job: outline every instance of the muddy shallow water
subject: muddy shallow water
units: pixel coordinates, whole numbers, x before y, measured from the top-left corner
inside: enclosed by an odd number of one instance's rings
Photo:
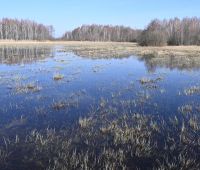
[[[198,58],[178,58],[174,57],[164,58],[128,56],[124,57],[96,58],[78,56],[72,51],[68,52],[63,50],[64,46],[55,46],[43,47],[34,46],[30,47],[0,47],[0,138],[0,167],[4,169],[99,169],[131,169],[161,169],[172,168],[199,169],[200,153],[200,68],[198,64]]]

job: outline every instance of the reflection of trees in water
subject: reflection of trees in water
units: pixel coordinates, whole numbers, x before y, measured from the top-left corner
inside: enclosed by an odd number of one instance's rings
[[[169,56],[171,55],[163,57],[151,56],[138,56],[138,58],[140,61],[144,61],[146,67],[149,72],[155,72],[157,68],[167,68],[171,70],[175,69],[182,70],[199,70],[200,68],[200,57],[196,56],[197,57],[185,56]],[[127,58],[133,55],[130,54],[132,53],[123,53],[125,52],[118,53],[114,51],[101,51],[97,50],[89,51],[86,49],[84,50],[72,50],[73,53],[77,55],[85,58],[96,59],[111,59],[115,58],[120,59]]]
[[[158,68],[167,68],[171,70],[175,69],[182,70],[199,70],[200,68],[200,57],[195,57],[177,56],[171,56],[167,57],[141,57],[141,60],[145,62],[146,67],[149,72],[156,72],[154,71]]]
[[[52,57],[54,54],[55,50],[56,49],[49,46],[42,46],[44,47],[36,46],[4,46],[0,47],[0,63],[5,64],[16,64],[31,63],[38,60],[44,59],[48,57]],[[175,69],[182,70],[200,70],[200,57],[182,56],[170,56],[166,57],[152,56],[146,56],[141,57],[138,57],[138,59],[145,62],[146,67],[149,72],[155,72],[157,68],[167,68],[171,70]],[[62,52],[70,52],[74,53],[74,54],[85,58],[96,59],[111,59],[116,58],[120,59],[127,58],[131,56],[132,55],[128,52],[121,51],[117,52],[116,51],[111,49],[110,51],[104,50],[98,50],[79,49],[73,48],[71,49],[66,49]]]
[[[49,47],[28,46],[12,46],[14,47],[8,46],[2,46],[4,47],[0,47],[0,63],[5,64],[18,64],[27,63],[31,63],[38,60],[53,56],[54,51],[53,48]]]

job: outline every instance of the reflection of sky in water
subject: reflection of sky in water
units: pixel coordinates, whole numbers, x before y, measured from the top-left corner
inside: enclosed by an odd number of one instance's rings
[[[200,73],[195,67],[195,71],[180,70],[176,68],[170,69],[164,67],[164,63],[156,64],[156,68],[153,72],[149,72],[146,66],[149,64],[144,60],[140,60],[136,57],[132,56],[128,58],[114,59],[92,59],[79,57],[71,53],[56,52],[51,49],[44,51],[38,49],[33,52],[36,57],[32,63],[31,59],[24,65],[21,61],[13,63],[6,63],[0,64],[0,92],[1,114],[0,127],[10,122],[14,118],[18,118],[22,115],[28,119],[33,126],[45,127],[49,125],[56,127],[61,127],[66,120],[72,121],[78,116],[88,113],[91,105],[97,105],[102,98],[107,99],[110,101],[115,99],[119,102],[123,100],[135,100],[142,95],[150,96],[146,104],[134,106],[132,109],[147,114],[172,114],[176,113],[179,106],[186,104],[192,104],[197,105],[200,98],[199,95],[187,96],[183,94],[184,89],[196,85],[200,85]],[[20,93],[16,94],[15,86],[28,84],[33,83],[42,88],[39,92]],[[77,108],[71,107],[62,109],[58,111],[51,107],[56,102],[65,100],[79,103]],[[143,77],[148,77],[152,79],[162,77],[162,80],[155,83],[156,88],[149,88],[145,85],[141,85],[139,81]],[[64,75],[64,79],[57,81],[53,80],[53,76],[58,73]],[[41,109],[47,114],[38,116],[35,109]],[[38,50],[40,55],[35,54]]]

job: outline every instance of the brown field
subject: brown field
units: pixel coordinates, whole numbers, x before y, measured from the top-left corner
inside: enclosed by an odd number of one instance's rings
[[[65,47],[62,51],[72,51],[79,55],[83,56],[98,57],[111,57],[109,56],[116,57],[134,55],[142,56],[159,57],[173,56],[190,57],[199,57],[200,55],[200,46],[174,46],[152,47],[142,47],[137,45],[137,43],[121,42],[102,42],[72,41],[21,41],[3,40],[5,41],[0,41],[0,46],[9,45],[15,46],[16,45],[45,45],[43,46],[50,45],[62,45]]]

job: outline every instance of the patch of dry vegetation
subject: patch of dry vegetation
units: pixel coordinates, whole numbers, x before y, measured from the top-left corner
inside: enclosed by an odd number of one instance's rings
[[[131,55],[145,56],[154,57],[180,56],[183,57],[183,56],[192,57],[199,57],[200,55],[200,46],[174,46],[152,47],[142,47],[137,44],[138,43],[120,42],[99,42],[77,41],[17,41],[7,40],[4,40],[0,41],[0,46],[3,45],[62,45],[65,47],[57,52],[69,52],[71,51],[80,56],[97,58],[98,57],[121,57],[125,56],[127,57]]]
[[[64,130],[47,129],[43,131],[33,130],[27,134],[24,138],[17,135],[14,139],[3,138],[3,145],[0,146],[0,167],[12,168],[14,166],[13,161],[18,162],[17,169],[27,169],[30,165],[36,169],[41,169],[45,167],[48,169],[108,169],[146,169],[146,167],[157,170],[164,169],[200,169],[198,152],[199,153],[199,123],[200,118],[198,114],[181,114],[175,117],[171,116],[167,119],[160,116],[129,112],[121,114],[119,110],[116,110],[117,114],[113,117],[114,107],[100,109],[91,110],[89,116],[78,119],[76,125],[70,131]],[[19,155],[18,151],[24,151]],[[120,104],[121,108],[124,105]]]
[[[200,55],[200,46],[174,46],[154,47],[142,47],[140,46],[136,43],[130,43],[110,42],[66,42],[65,47],[62,51],[62,52],[66,52],[71,51],[80,56],[87,57],[92,57],[96,58],[100,57],[104,58],[115,57],[127,57],[131,55],[145,56],[148,57],[167,57],[172,56],[179,57],[177,56],[184,57],[199,57]]]
[[[54,80],[59,81],[57,80],[62,80],[64,77],[65,76],[59,73],[58,73],[54,75],[53,78]]]
[[[37,84],[34,82],[32,82],[24,85],[19,84],[21,85],[16,85],[15,90],[15,91],[17,94],[22,93],[37,92],[38,92],[43,88],[41,87]]]

